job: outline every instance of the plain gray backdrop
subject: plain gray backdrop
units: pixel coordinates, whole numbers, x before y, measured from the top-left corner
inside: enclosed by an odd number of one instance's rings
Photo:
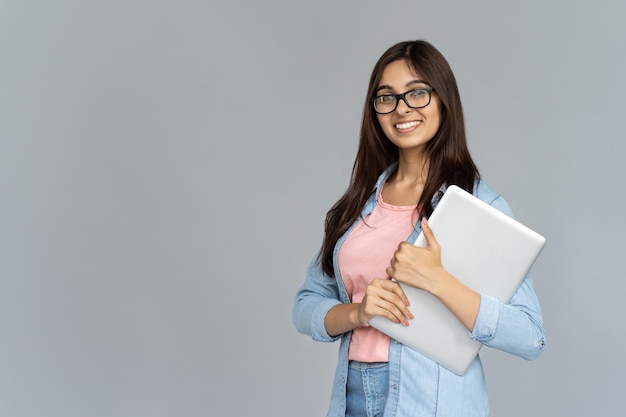
[[[623,416],[625,267],[624,124],[626,117],[626,7],[622,1],[327,1],[293,2],[284,0],[224,2],[184,0],[66,1],[0,0],[0,415],[13,417],[196,416],[323,416],[328,404],[338,345],[316,343],[297,333],[291,322],[292,301],[309,261],[321,243],[324,214],[346,188],[356,149],[361,112],[371,68],[384,49],[401,40],[426,38],[444,53],[456,73],[464,106],[471,151],[485,179],[507,199],[519,220],[546,236],[548,244],[533,270],[548,337],[547,350],[534,363],[488,349],[482,349],[493,416]]]

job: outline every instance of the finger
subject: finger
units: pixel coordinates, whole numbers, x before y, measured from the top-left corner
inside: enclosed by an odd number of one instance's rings
[[[426,217],[422,218],[421,227],[427,242],[427,247],[432,247],[430,248],[439,249],[439,245],[435,237],[433,232],[428,223]]]
[[[395,256],[389,260],[389,265],[385,271],[387,274],[388,275],[393,278],[393,275],[388,271],[394,271],[398,262],[398,260]]]
[[[400,268],[395,266],[394,267],[392,263],[391,265],[386,268],[386,273],[391,277],[397,282],[405,282],[402,280],[402,276],[400,273]],[[400,297],[405,297],[404,294]]]
[[[406,306],[410,305],[408,298],[400,285],[396,282],[386,279],[374,279],[371,284],[377,286],[395,294]],[[390,267],[387,267],[387,273],[394,270]]]
[[[416,278],[419,276],[419,272],[414,269],[399,265],[401,266],[395,267],[387,267],[386,272],[391,276],[393,276],[394,281],[413,287],[419,288],[419,280]],[[407,298],[404,302],[408,305],[410,304]],[[422,248],[422,250],[428,250],[426,249]],[[402,295],[405,297],[407,295]]]
[[[402,324],[404,326],[409,326],[409,320],[413,319],[413,317],[409,312],[406,314],[401,311],[395,304],[387,302],[381,305],[380,315],[384,317],[393,322]]]
[[[384,317],[393,322],[402,324],[405,326],[409,326],[408,320],[413,319],[412,315],[405,306],[403,307],[406,311],[406,313],[401,310],[396,303],[385,299],[372,297],[370,300],[370,305],[366,307],[366,312],[372,316],[379,316]],[[401,302],[400,305],[404,305]]]
[[[410,304],[406,295],[398,283],[387,280],[379,280],[382,282],[377,282],[378,286],[372,285],[366,291],[366,296],[371,303],[390,313],[395,317],[394,321],[399,322],[406,322],[407,319],[413,319],[414,317],[407,306]],[[391,319],[388,315],[384,316]]]
[[[393,256],[390,260],[389,266],[395,269],[398,264],[402,262],[402,260],[406,261],[408,257],[410,257],[411,252],[417,247],[405,241],[399,243],[397,248],[393,254]]]

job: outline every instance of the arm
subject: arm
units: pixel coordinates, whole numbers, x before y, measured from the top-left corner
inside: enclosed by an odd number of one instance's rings
[[[481,303],[475,326],[471,335],[473,339],[477,340],[486,345],[521,357],[527,360],[532,360],[537,358],[545,347],[546,341],[540,305],[534,290],[532,277],[529,273],[519,288],[508,303],[502,303],[495,299],[486,295],[481,296]]]
[[[313,260],[309,266],[305,282],[297,292],[292,317],[295,326],[301,332],[312,336],[314,340],[323,341],[333,341],[343,334],[358,327],[368,327],[370,319],[375,315],[383,316],[397,323],[408,325],[408,320],[413,318],[408,308],[408,300],[398,283],[385,279],[375,279],[367,288],[362,303],[341,303],[336,279],[322,273],[320,265]]]
[[[368,285],[362,302],[338,305],[331,308],[328,313],[325,320],[325,326],[329,335],[338,335],[354,329],[358,327],[369,327],[369,321],[374,316],[382,316],[396,323],[401,323],[405,326],[409,325],[408,320],[414,318],[408,308],[409,301],[404,292],[397,282],[386,279],[375,279]]]
[[[473,330],[478,314],[481,300],[480,294],[463,284],[445,270],[441,263],[441,250],[426,219],[424,217],[421,226],[427,241],[427,248],[417,247],[406,242],[401,242],[386,272],[397,281],[429,292],[437,297],[462,323],[469,332]]]
[[[528,360],[536,359],[545,347],[546,341],[540,304],[534,289],[532,276],[529,272],[513,296],[507,303],[503,303],[482,293],[479,311],[475,325],[471,334],[472,338],[488,346],[510,353]],[[499,195],[487,198],[488,192],[482,191],[486,188],[483,184],[478,187],[477,196],[510,217],[514,217],[510,208],[504,199]]]
[[[292,321],[299,332],[310,336],[317,341],[331,342],[338,339],[338,336],[330,336],[326,330],[325,325],[325,319],[330,309],[335,306],[342,304],[340,298],[336,280],[324,274],[321,269],[321,265],[316,262],[317,256],[309,264],[307,271],[305,281],[296,293],[292,314]]]
[[[508,303],[503,303],[492,297],[478,293],[465,286],[444,270],[440,262],[440,252],[439,247],[427,223],[421,224],[428,243],[427,248],[418,248],[405,242],[401,243],[386,271],[398,281],[428,291],[440,299],[471,333],[472,338],[484,344],[530,360],[539,356],[545,345],[545,337],[541,313],[538,300],[534,291],[530,274],[525,278],[520,287]]]

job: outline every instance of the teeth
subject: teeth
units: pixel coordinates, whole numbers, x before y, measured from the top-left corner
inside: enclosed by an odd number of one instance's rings
[[[417,120],[412,122],[400,123],[396,124],[396,128],[399,129],[405,129],[417,126],[418,124]]]

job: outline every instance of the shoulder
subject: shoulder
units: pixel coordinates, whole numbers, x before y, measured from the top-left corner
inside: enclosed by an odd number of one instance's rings
[[[499,193],[483,180],[479,180],[475,182],[473,194],[478,198],[486,203],[513,218],[513,214],[511,208],[501,194]]]

